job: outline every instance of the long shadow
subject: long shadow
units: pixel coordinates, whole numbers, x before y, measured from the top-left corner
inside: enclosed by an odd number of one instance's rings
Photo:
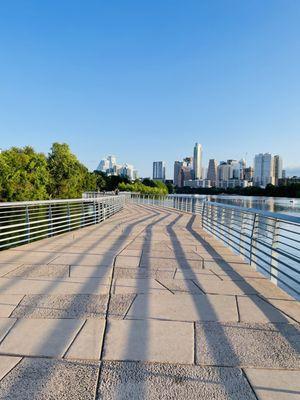
[[[247,280],[242,276],[230,265],[230,263],[225,260],[220,252],[219,252],[203,237],[196,231],[194,230],[193,226],[196,216],[197,215],[193,215],[187,224],[187,228],[193,237],[199,241],[201,245],[205,247],[205,248],[212,257],[214,262],[227,274],[231,273],[233,277],[238,275],[240,279],[233,281],[241,290],[245,295],[250,294],[248,297],[260,310],[270,322],[273,320],[280,320],[284,314],[275,307],[250,284],[249,280]],[[274,322],[273,324],[275,324],[281,334],[290,345],[297,351],[299,351],[299,345],[287,333],[285,329],[279,329],[286,323],[278,323]],[[260,299],[268,305],[270,306],[270,309],[262,307],[259,301],[255,301],[255,297],[253,296],[257,296],[258,300]],[[299,335],[300,332],[295,329],[294,333]],[[285,322],[288,323],[288,320]]]
[[[144,318],[142,319],[143,327],[143,341],[145,344],[141,351],[139,353],[140,358],[142,361],[147,359],[148,347],[148,343],[151,339],[149,335],[149,323],[147,317],[149,313],[149,297],[151,290],[151,280],[152,274],[148,274],[150,275],[142,281],[146,284],[143,288],[143,293],[145,297],[144,308],[143,312]],[[151,249],[153,238],[153,227],[161,222],[170,216],[172,214],[168,213],[167,214],[153,221],[152,223],[148,224],[144,231],[145,234],[143,242],[141,258],[143,257],[144,251],[147,255]],[[132,319],[132,325],[130,329],[126,343],[124,347],[125,350],[123,356],[124,360],[129,360],[135,352],[136,344],[134,340],[135,334],[134,322]],[[146,399],[146,389],[144,381],[139,384],[139,400]],[[120,363],[118,367],[117,373],[121,379],[126,375],[127,367],[124,363]],[[116,400],[122,400],[124,395],[122,390],[118,390],[116,394]],[[140,279],[136,279],[136,286],[137,292],[136,297],[140,292],[141,294],[138,282]],[[101,399],[101,392],[99,397]],[[163,286],[161,289],[164,290]]]
[[[177,255],[177,260],[178,264],[184,264],[182,270],[186,275],[189,273],[194,273],[192,268],[189,265],[189,260],[186,259],[185,253],[174,229],[174,226],[179,222],[183,215],[178,213],[178,216],[170,223],[166,225],[166,229],[171,239],[172,245],[174,251]],[[201,317],[205,318],[205,314],[203,312],[202,307],[210,312],[217,321],[217,315],[216,315],[213,307],[206,296],[200,294],[198,295],[191,295],[195,307],[201,320]],[[218,350],[216,349],[215,342],[210,338],[209,332],[205,332],[208,343],[213,354],[217,356]],[[224,339],[231,350],[231,357],[233,357],[238,364],[238,359],[224,332]],[[144,386],[140,383],[139,388],[141,392],[139,390],[139,398],[144,399],[146,394]],[[224,382],[224,388],[229,397],[232,393],[232,385],[228,384],[226,387],[226,382]],[[144,249],[146,253],[147,249],[150,255],[150,243],[145,243]],[[122,377],[122,371],[126,372],[126,367],[121,365],[119,368],[120,373],[120,377]],[[144,312],[146,321],[148,303],[145,302],[146,306]],[[169,213],[169,214],[160,219],[160,221],[169,217],[169,215],[175,214],[176,216],[177,213]],[[202,302],[201,307],[197,299],[200,295]],[[119,393],[118,400],[122,400],[122,393]],[[131,340],[129,335],[128,343],[130,344]],[[131,347],[134,348],[134,343],[131,343]],[[151,228],[149,225],[148,233]],[[195,280],[197,278],[195,274],[194,276]],[[212,381],[206,381],[207,384]],[[154,374],[150,373],[151,377]],[[146,355],[146,348],[144,352]],[[147,206],[143,206],[147,209]],[[152,228],[155,223],[152,224]],[[189,274],[189,279],[191,278]],[[162,212],[166,212],[165,210]],[[172,378],[174,379],[174,375]],[[220,378],[221,380],[221,373]]]
[[[59,329],[61,320],[56,322],[54,327],[50,329],[46,336],[44,337],[42,342],[35,351],[39,353],[43,354],[42,350],[43,348],[51,338],[57,334],[57,329]],[[74,333],[71,337],[67,337],[65,343],[60,343],[60,347],[57,351],[61,353],[64,351],[66,353],[73,343],[81,329],[83,329],[86,319],[85,319],[81,326],[76,328],[77,332],[74,337]],[[21,372],[11,384],[11,388],[5,393],[6,397],[14,396],[15,390],[25,377]],[[135,226],[150,219],[152,219],[156,212],[150,211],[150,216],[147,216],[134,223],[128,225],[125,229],[126,235],[130,235]],[[95,278],[91,277],[85,281],[83,285],[80,289],[81,293],[88,289],[91,283],[94,282]],[[72,309],[76,302],[76,295],[74,295],[74,299],[70,303],[66,312]],[[47,376],[49,377],[53,371],[54,365],[52,369],[47,370]],[[119,252],[122,251],[122,244],[120,241],[118,244]],[[56,282],[51,282],[50,289],[54,289]],[[47,378],[44,375],[41,385],[44,383]],[[37,393],[42,387],[37,385],[36,389]],[[97,287],[101,282],[101,278],[97,280]],[[113,242],[111,246],[108,250],[115,245]],[[17,329],[17,325],[13,328]],[[69,347],[66,349],[67,345]],[[106,306],[109,307],[109,305]]]
[[[191,295],[195,308],[199,316],[200,321],[204,320],[201,324],[210,353],[215,360],[218,360],[219,356],[219,351],[214,340],[210,335],[209,324],[205,323],[205,313],[202,311],[207,309],[213,320],[218,322],[218,318],[212,305],[209,300],[208,295]],[[194,271],[193,267],[189,266],[189,260],[187,260],[184,250],[174,228],[174,227],[184,215],[179,216],[167,226],[167,230],[170,236],[175,254],[177,254],[179,264],[183,263],[183,267],[181,270],[186,280],[192,279],[193,281],[198,282],[198,278]],[[222,342],[226,347],[227,354],[226,354],[230,361],[230,365],[238,367],[240,366],[240,360],[231,344],[221,323],[219,325],[219,334]],[[193,228],[193,223],[195,219],[195,215],[188,221],[187,228],[196,239],[209,250],[210,250],[212,254],[220,256],[220,254],[201,237]],[[283,330],[283,334],[293,347],[298,351],[298,345],[291,342],[290,338]],[[229,386],[225,388],[229,395],[231,390]],[[201,298],[202,302],[201,306],[197,301],[197,298]],[[268,311],[262,310],[266,315],[268,317]],[[274,313],[272,313],[272,314],[274,318]]]
[[[58,264],[54,262],[56,258],[63,254],[66,249],[71,245],[72,246],[92,235],[99,230],[99,224],[92,228],[87,226],[87,231],[82,235],[81,235],[67,243],[63,244],[57,249],[54,252],[54,254],[63,253],[56,257],[52,258],[49,262],[48,255],[52,253],[48,251],[44,258],[40,259],[36,264],[29,263],[27,264],[32,266],[26,270],[26,274],[33,273],[39,269],[41,265],[53,263],[54,266]],[[1,290],[5,290],[11,287],[15,284],[15,280],[22,279],[22,276],[14,276],[10,277],[8,273],[1,277],[4,278],[9,278],[5,284],[1,286]],[[115,229],[114,226],[100,238],[97,243],[93,243],[93,248],[98,246],[108,238]],[[20,250],[13,260],[16,261],[19,259],[22,259],[23,254]],[[105,223],[110,220],[110,218],[101,223],[101,229]],[[16,268],[13,272],[16,271],[27,263],[23,263],[20,267]],[[67,237],[74,234],[74,232],[70,233],[66,233]],[[34,280],[36,279],[28,277],[28,280]],[[108,256],[107,251],[105,254]],[[111,246],[111,250],[114,248]],[[76,253],[80,255],[82,253]],[[116,216],[114,214],[112,217]],[[86,254],[86,251],[83,252]]]

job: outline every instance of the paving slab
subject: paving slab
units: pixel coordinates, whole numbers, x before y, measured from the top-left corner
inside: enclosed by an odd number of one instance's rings
[[[70,359],[99,360],[101,351],[103,337],[105,324],[105,320],[88,319],[85,323],[83,327],[66,353],[65,358]]]
[[[69,400],[94,400],[95,393],[99,368],[99,364],[95,362],[74,361],[33,358],[24,358],[0,383],[0,399],[11,400],[52,400],[56,399]]]
[[[1,355],[0,358],[0,381],[21,361],[21,357],[5,356]],[[1,382],[0,384],[1,386]],[[0,392],[1,394],[1,390]]]
[[[300,323],[300,305],[299,301],[289,300],[284,300],[268,299],[269,302],[273,305],[280,310],[284,312],[289,316],[296,320],[296,321]]]
[[[266,279],[267,280],[257,279],[251,279],[251,287],[254,289],[263,296],[267,298],[278,299],[294,300],[292,296],[285,292],[270,281]]]
[[[4,276],[8,273],[14,270],[23,264],[21,263],[0,263],[0,277]]]
[[[142,361],[180,363],[189,364],[193,363],[194,351],[194,335],[192,323],[168,321],[140,320],[110,320],[108,323],[104,345],[103,360],[129,360]]]
[[[23,264],[18,268],[6,274],[5,277],[9,278],[16,277],[28,278],[43,277],[52,277],[65,278],[69,276],[69,265],[60,265],[50,264],[52,265],[45,264],[41,265],[37,264]]]
[[[107,294],[109,289],[108,285],[102,283],[101,278],[53,278],[49,277],[47,278],[32,278],[28,279],[18,278],[0,278],[0,289],[1,293],[6,294],[48,294]]]
[[[192,293],[199,294],[203,294],[204,292],[191,280],[187,280],[181,279],[183,280],[175,279],[162,279],[157,279],[160,283],[171,291],[174,292]]]
[[[143,294],[137,295],[128,313],[126,318],[147,318],[184,321],[237,321],[238,317],[235,298],[232,296],[218,296],[187,294],[179,293],[174,295],[170,293],[164,293],[160,294],[151,294],[147,295]]]
[[[154,278],[161,279],[171,279],[174,277],[175,271],[173,269],[169,271],[167,270],[151,269],[145,268],[139,267],[141,268],[115,268],[114,271],[114,277],[117,278],[136,279],[151,278],[156,279]]]
[[[105,316],[106,306],[108,299],[107,295],[79,295],[26,295],[21,302],[15,309],[11,316],[17,318],[32,318],[37,319],[44,318],[48,319],[55,318],[102,318]]]
[[[60,264],[75,265],[98,266],[96,265],[102,266],[100,265],[108,266],[112,265],[114,261],[114,255],[109,254],[99,255],[91,255],[83,253],[79,253],[81,254],[66,254],[60,255],[50,264]]]
[[[191,270],[185,269],[181,270],[176,268],[176,272],[174,276],[174,279],[178,280],[183,279],[193,279],[197,281],[201,282],[201,279],[206,279],[201,277],[203,276],[201,275],[206,275],[211,277],[214,281],[217,279],[221,280],[221,279],[208,269],[204,268],[199,268],[196,270]]]
[[[0,294],[0,318],[7,317],[9,317],[13,311],[22,299],[24,297],[21,295],[14,295]]]
[[[117,256],[115,264],[116,267],[138,267],[140,263],[140,257],[128,256]]]
[[[269,303],[258,297],[259,296],[253,295],[255,296],[237,296],[237,299],[240,317],[240,322],[259,322],[263,323],[274,322],[283,322],[281,323],[294,322],[287,317],[281,312]]]
[[[97,267],[91,266],[70,266],[70,277],[73,278],[102,278],[103,282],[103,283],[108,284],[109,282],[110,277],[112,273],[112,268],[110,267],[106,267],[100,266],[102,267],[95,266]]]
[[[159,282],[154,279],[148,278],[150,279],[132,279],[118,278],[114,280],[112,288],[113,293],[117,294],[138,293],[149,293],[162,292],[166,291],[165,287],[160,284]]]
[[[197,364],[255,367],[266,368],[300,368],[300,360],[299,356],[300,346],[300,329],[298,325],[282,323],[275,324],[245,323],[211,323],[200,323],[196,324],[196,360]]]
[[[148,268],[170,269],[171,268],[188,269],[195,268],[202,269],[203,263],[202,265],[202,260],[196,260],[176,259],[158,258],[142,257],[140,265],[141,267]]]
[[[257,400],[241,370],[237,368],[221,368],[203,367],[191,365],[166,364],[156,363],[155,364],[136,362],[113,362],[103,361],[101,369],[101,378],[98,390],[98,400],[114,400],[118,399],[127,400],[139,400],[143,399],[156,400],[164,399],[193,400],[209,400],[213,399],[224,400]]]
[[[24,264],[22,263],[35,264],[46,264],[50,262],[56,258],[58,254],[54,252],[40,251],[20,251],[6,250],[0,252],[0,262],[2,263],[6,262],[13,263],[19,263]]]
[[[0,342],[4,339],[7,334],[15,323],[16,321],[16,319],[12,318],[1,318],[0,321]]]
[[[189,252],[183,251],[177,252],[179,251],[165,250],[152,250],[148,251],[143,250],[143,256],[151,258],[158,258],[175,259],[179,260],[183,259],[188,260],[201,260],[203,259],[200,255],[195,252]]]
[[[17,322],[5,338],[0,345],[0,353],[15,355],[33,356],[61,357],[74,339],[84,321],[83,320],[69,319],[20,319]]]
[[[296,371],[282,370],[278,370],[250,369],[245,369],[245,372],[259,400],[298,400],[300,397],[300,370]]]

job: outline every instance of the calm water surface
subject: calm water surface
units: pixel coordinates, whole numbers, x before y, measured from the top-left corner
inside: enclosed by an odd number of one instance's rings
[[[273,212],[293,215],[300,216],[300,199],[291,198],[287,198],[252,196],[244,196],[217,195],[213,196],[207,196],[208,200],[228,204],[249,208],[251,208]]]

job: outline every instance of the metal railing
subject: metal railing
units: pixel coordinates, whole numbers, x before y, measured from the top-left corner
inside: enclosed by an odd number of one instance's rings
[[[266,276],[274,283],[290,293],[295,297],[300,298],[300,217],[289,215],[269,212],[207,201],[205,197],[189,195],[174,195],[155,197],[144,195],[132,194],[132,201],[139,204],[168,207],[186,212],[201,215],[201,227],[229,246],[237,253],[242,255],[249,263]]]
[[[9,203],[0,203],[0,250],[5,249],[34,241],[40,239],[56,235],[87,226],[99,223],[107,219],[119,211],[123,208],[126,200],[126,196],[121,195],[117,196],[100,197],[88,199],[54,200],[46,201],[15,202]]]

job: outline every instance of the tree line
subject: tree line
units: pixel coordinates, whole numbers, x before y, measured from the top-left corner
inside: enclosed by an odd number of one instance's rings
[[[87,167],[83,165],[71,151],[68,145],[64,143],[53,143],[49,153],[47,154],[36,152],[31,146],[19,147],[13,147],[0,153],[0,201],[22,201],[56,199],[75,198],[81,198],[83,192],[88,191],[111,191],[117,189],[129,191],[138,191],[149,194],[165,194],[168,192],[166,186],[162,183],[149,180],[131,182],[127,177],[115,176],[110,176],[98,171],[90,172]]]
[[[300,183],[292,183],[282,186],[276,186],[269,184],[264,188],[254,186],[242,188],[240,187],[224,189],[218,188],[195,188],[185,187],[176,189],[176,193],[185,194],[206,194],[210,195],[227,194],[249,196],[262,196],[281,197],[300,198]]]

